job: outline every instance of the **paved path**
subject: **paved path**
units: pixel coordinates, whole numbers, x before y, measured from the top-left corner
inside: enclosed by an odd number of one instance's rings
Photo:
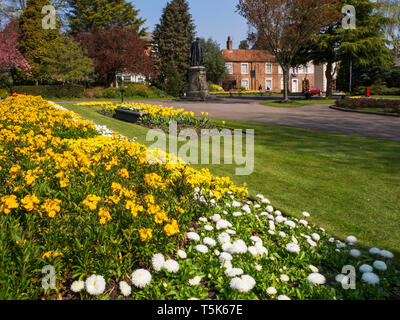
[[[217,118],[227,120],[236,120],[285,126],[326,131],[354,135],[386,139],[395,140],[400,141],[400,117],[395,117],[354,113],[334,110],[329,108],[329,105],[311,105],[298,108],[286,108],[268,107],[260,105],[258,100],[251,99],[224,99],[226,100],[211,102],[194,102],[170,100],[171,101],[143,101],[144,103],[159,104],[166,106],[182,107],[187,111],[194,111],[198,116],[202,112],[208,112],[211,118]]]

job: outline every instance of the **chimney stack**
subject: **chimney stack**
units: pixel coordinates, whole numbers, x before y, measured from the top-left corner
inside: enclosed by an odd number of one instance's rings
[[[228,36],[227,46],[227,50],[233,50],[233,44],[230,36]]]

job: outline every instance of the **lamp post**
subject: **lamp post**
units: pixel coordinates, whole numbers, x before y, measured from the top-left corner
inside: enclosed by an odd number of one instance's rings
[[[121,103],[125,102],[124,101],[124,94],[126,91],[126,89],[122,87],[120,88],[121,96]]]

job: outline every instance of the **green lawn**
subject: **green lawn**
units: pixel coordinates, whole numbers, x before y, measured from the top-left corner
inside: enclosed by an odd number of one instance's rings
[[[251,176],[235,176],[235,165],[206,165],[217,176],[230,176],[238,185],[246,181],[252,195],[261,193],[268,197],[274,206],[284,212],[296,217],[301,217],[301,211],[311,212],[311,220],[336,236],[342,239],[349,235],[356,235],[365,246],[374,246],[391,250],[397,257],[397,263],[400,263],[400,142],[321,132],[317,131],[233,121],[227,121],[227,126],[246,129],[255,129],[255,171]],[[96,113],[94,107],[76,107],[71,104],[63,104],[67,108],[80,114],[84,117],[130,137],[137,137],[139,142],[149,145],[145,140],[147,129],[138,126],[108,118]]]
[[[293,100],[293,102],[289,103],[283,103],[279,100],[275,100],[265,101],[260,103],[261,105],[273,107],[288,108],[296,108],[314,104],[323,104],[334,105],[336,100],[334,99],[307,99],[309,100],[303,99],[295,99],[297,100]]]

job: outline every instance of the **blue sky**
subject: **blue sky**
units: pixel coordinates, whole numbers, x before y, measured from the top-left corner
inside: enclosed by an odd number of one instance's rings
[[[227,38],[230,34],[233,40],[233,46],[236,50],[240,41],[247,38],[247,32],[248,28],[245,19],[235,12],[236,8],[237,0],[188,0],[192,16],[196,26],[197,36],[207,38],[211,37],[221,45],[221,49],[225,49]],[[147,20],[145,24],[149,31],[153,31],[155,25],[159,23],[163,8],[167,5],[168,0],[130,0],[140,12],[140,16]]]

